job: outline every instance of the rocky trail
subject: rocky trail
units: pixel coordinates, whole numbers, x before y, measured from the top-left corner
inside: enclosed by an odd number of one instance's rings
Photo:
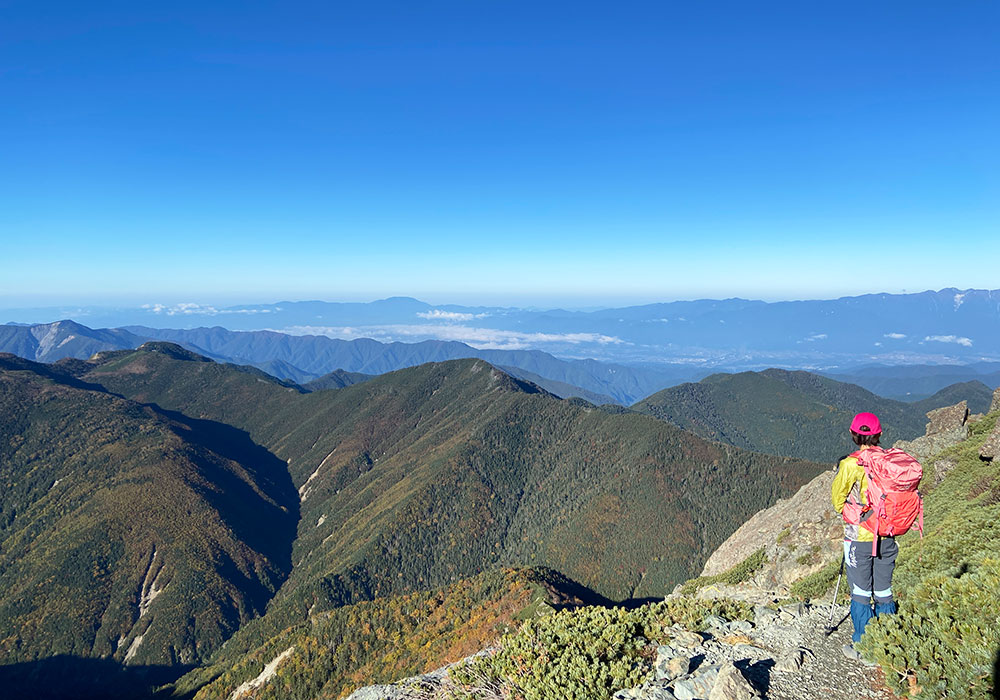
[[[679,630],[673,638],[656,648],[655,679],[637,688],[616,692],[614,700],[749,700],[754,697],[772,700],[855,700],[862,698],[893,700],[895,696],[885,689],[881,671],[847,659],[840,649],[850,641],[850,621],[845,619],[847,606],[837,606],[833,624],[841,623],[831,635],[826,635],[829,607],[795,604],[775,610],[758,605],[754,623],[741,621],[727,622],[719,618],[710,619],[711,631],[701,633]]]
[[[655,677],[640,686],[615,692],[613,700],[898,700],[886,687],[881,670],[846,658],[840,649],[850,641],[851,626],[846,606],[836,606],[834,624],[840,623],[832,634],[826,634],[830,606],[795,604],[776,608],[757,606],[754,621],[727,621],[717,617],[709,619],[710,630],[697,632],[678,627],[669,629],[663,640],[652,640],[650,645]],[[441,700],[451,697],[446,667],[432,672],[387,685],[370,686],[355,691],[347,700]],[[496,650],[485,650],[479,654],[489,654]]]

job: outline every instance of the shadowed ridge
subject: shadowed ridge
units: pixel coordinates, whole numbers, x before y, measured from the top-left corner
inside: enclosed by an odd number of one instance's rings
[[[89,365],[83,368],[78,366],[79,360],[71,360],[72,364],[60,362],[53,364],[39,363],[8,353],[0,353],[0,371],[23,372],[28,372],[51,381],[78,389],[104,391],[100,385],[83,381],[77,378],[88,370],[93,368]]]
[[[192,665],[123,665],[108,658],[94,658],[62,654],[37,660],[0,665],[0,689],[7,698],[30,698],[34,700],[106,700],[111,697],[120,700],[144,700],[167,696],[163,693],[155,693],[155,687],[172,682],[191,669]]]
[[[74,652],[138,663],[186,663],[206,656],[245,620],[263,612],[268,601],[289,573],[299,504],[285,464],[235,428],[143,406],[57,372],[50,366],[4,356],[0,361],[0,481],[8,486],[0,492],[0,657],[11,663],[41,655]]]

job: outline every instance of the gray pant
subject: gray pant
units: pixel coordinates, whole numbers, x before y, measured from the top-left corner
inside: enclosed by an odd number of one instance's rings
[[[852,600],[868,605],[873,597],[877,604],[893,602],[891,585],[892,575],[899,548],[894,538],[883,537],[879,539],[877,555],[872,557],[872,542],[844,541],[845,563],[848,583],[852,588]]]

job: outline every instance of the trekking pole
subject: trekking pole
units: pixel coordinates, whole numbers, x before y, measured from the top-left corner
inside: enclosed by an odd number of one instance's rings
[[[833,599],[831,603],[830,614],[827,627],[827,636],[833,633],[832,620],[836,606],[836,602],[839,592],[839,588],[844,569],[845,559],[843,554],[840,565],[840,571],[837,582]]]

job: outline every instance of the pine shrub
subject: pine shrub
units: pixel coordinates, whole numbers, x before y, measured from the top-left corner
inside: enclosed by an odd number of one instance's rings
[[[721,583],[734,585],[748,580],[763,567],[767,560],[763,547],[750,554],[746,559],[720,574],[700,577],[687,581],[682,587],[680,591],[682,595],[692,595],[700,588],[704,586]]]
[[[887,680],[905,694],[922,699],[943,698],[978,700],[989,697],[992,686],[993,659],[1000,646],[1000,559],[987,558],[977,566],[957,575],[941,574],[928,578],[915,587],[901,604],[898,615],[882,616],[870,622],[861,643],[862,653],[879,663],[886,672]]]
[[[615,690],[637,686],[648,679],[652,670],[647,640],[662,638],[667,627],[678,625],[695,628],[704,626],[706,617],[713,614],[729,619],[751,619],[751,606],[735,601],[704,601],[685,598],[676,598],[634,609],[590,607],[564,611],[527,622],[517,631],[504,636],[495,655],[481,658],[452,669],[449,676],[460,686],[479,686],[484,682],[506,688],[508,696],[525,700],[549,700],[554,697],[569,700],[606,700]]]

